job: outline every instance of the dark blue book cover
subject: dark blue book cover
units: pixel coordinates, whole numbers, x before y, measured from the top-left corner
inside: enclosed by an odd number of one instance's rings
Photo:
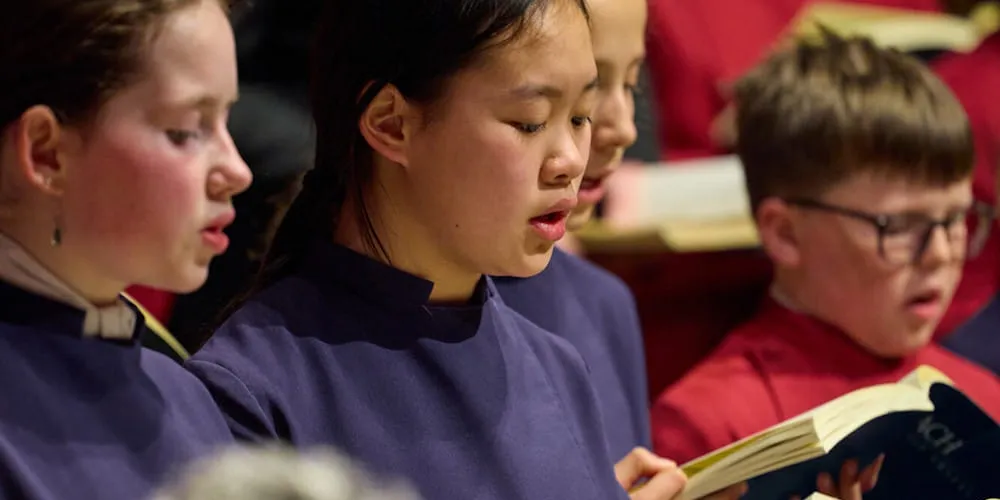
[[[934,413],[906,412],[887,415],[871,421],[842,441],[827,455],[752,479],[746,500],[781,500],[796,495],[803,498],[815,491],[816,479],[821,472],[830,472],[836,479],[843,463],[850,459],[857,459],[864,467],[884,452],[886,457],[876,488],[865,495],[865,500],[982,500],[1000,496],[1000,426],[964,395],[949,385],[935,383],[929,392],[935,407]]]

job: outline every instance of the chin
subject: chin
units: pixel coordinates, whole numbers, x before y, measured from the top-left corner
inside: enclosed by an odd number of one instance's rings
[[[489,273],[494,275],[521,278],[528,278],[536,275],[542,272],[548,265],[552,256],[554,245],[551,245],[546,251],[522,256],[519,262],[514,265],[507,266],[502,273]]]
[[[892,339],[883,345],[875,346],[869,349],[879,356],[886,359],[896,359],[908,357],[916,353],[931,343],[934,329],[925,327],[918,330],[910,330],[905,332],[905,337]]]
[[[208,274],[208,270],[207,266],[200,266],[192,264],[182,269],[174,270],[171,276],[167,277],[157,284],[148,284],[147,286],[178,294],[186,294],[194,292],[203,286],[207,280]]]
[[[591,221],[595,206],[579,206],[568,216],[566,223],[567,231],[572,232],[577,231],[586,225]]]

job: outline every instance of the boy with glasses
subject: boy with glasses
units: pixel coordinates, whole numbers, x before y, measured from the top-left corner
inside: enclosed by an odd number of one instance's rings
[[[931,343],[932,335],[955,290],[964,261],[975,254],[989,233],[992,212],[974,204],[971,192],[973,149],[968,123],[959,103],[921,63],[895,51],[876,48],[869,40],[825,35],[821,43],[801,43],[773,56],[745,77],[736,88],[738,152],[745,169],[746,185],[763,247],[775,265],[772,289],[753,319],[733,330],[715,352],[656,400],[652,413],[656,453],[682,461],[692,459],[862,387],[899,380],[922,363],[938,368],[995,418],[1000,419],[1000,379]]]

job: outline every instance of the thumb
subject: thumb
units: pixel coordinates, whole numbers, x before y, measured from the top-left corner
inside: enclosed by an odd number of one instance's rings
[[[656,500],[675,499],[684,489],[687,482],[687,476],[678,468],[672,468],[663,470],[654,476],[648,482],[637,489],[630,490],[630,500]]]
[[[615,465],[614,469],[616,478],[620,485],[627,490],[631,489],[636,483],[645,478],[651,477],[662,471],[670,469],[676,469],[677,465],[672,461],[657,456],[644,448],[636,448]]]

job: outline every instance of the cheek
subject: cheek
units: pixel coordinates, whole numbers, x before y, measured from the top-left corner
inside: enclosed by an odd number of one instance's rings
[[[808,263],[807,274],[815,279],[817,291],[828,300],[843,304],[870,304],[882,300],[888,288],[894,286],[894,273],[887,270],[876,251],[861,245],[847,236],[830,231],[816,238],[814,244],[803,249],[803,261]]]
[[[156,233],[167,233],[190,222],[204,189],[204,183],[199,183],[189,161],[183,161],[175,151],[169,151],[167,147],[143,147],[143,142],[139,140],[119,145],[111,144],[102,148],[93,148],[87,158],[78,167],[82,174],[74,177],[71,186],[67,186],[67,202],[78,216],[76,223],[94,236],[121,241],[128,240],[148,239]]]
[[[425,169],[432,170],[437,174],[425,177],[430,183],[421,182],[425,195],[441,199],[443,195],[451,199],[447,209],[460,219],[473,219],[482,226],[495,225],[513,216],[522,217],[533,209],[541,161],[531,149],[529,142],[502,129],[504,127],[491,127],[475,135],[466,132],[466,138],[458,142],[445,136],[438,141],[428,142],[424,147]]]

